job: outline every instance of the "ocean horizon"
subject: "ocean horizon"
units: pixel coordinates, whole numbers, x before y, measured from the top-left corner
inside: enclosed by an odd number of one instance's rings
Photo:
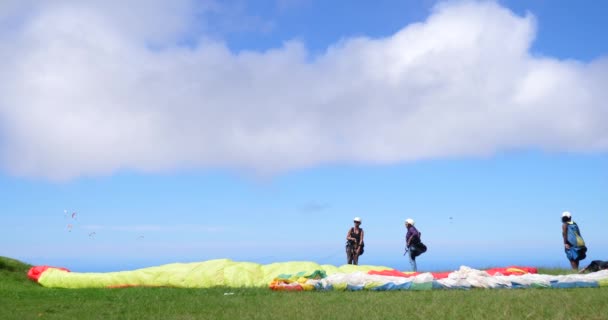
[[[215,259],[193,259],[189,258],[177,259],[160,258],[142,259],[102,260],[66,258],[52,258],[40,259],[16,258],[22,261],[34,265],[45,265],[66,268],[73,272],[111,272],[126,271],[158,266],[175,263],[193,263],[206,261]],[[427,259],[422,256],[417,259],[417,267],[419,272],[436,272],[457,270],[462,266],[478,269],[486,269],[496,267],[523,266],[541,268],[569,268],[567,261],[560,262],[555,259],[541,259],[533,260],[519,259],[513,260],[496,258],[496,259],[483,258],[464,261],[458,261]],[[407,257],[404,256],[400,258],[370,259],[361,258],[358,264],[388,267],[401,271],[412,271]],[[270,260],[266,259],[237,259],[225,258],[238,262],[250,262],[264,264],[293,261],[308,261],[317,263],[321,265],[327,264],[337,266],[346,265],[345,259],[320,261],[301,259]],[[592,260],[591,259],[581,261],[581,268]]]

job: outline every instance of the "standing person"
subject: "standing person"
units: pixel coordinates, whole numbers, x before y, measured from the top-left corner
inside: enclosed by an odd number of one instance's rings
[[[406,253],[408,256],[412,269],[415,273],[417,270],[416,257],[426,251],[425,249],[422,249],[421,234],[414,225],[415,223],[413,219],[409,218],[405,220],[405,226],[407,230],[405,239],[406,243]]]
[[[364,239],[364,232],[362,228],[360,228],[361,222],[361,217],[354,217],[354,227],[351,227],[347,233],[347,238],[346,236],[347,244],[346,242],[347,263],[350,264],[357,265],[359,256],[363,253]]]
[[[570,262],[572,269],[578,271],[579,265],[579,261],[585,259],[587,250],[585,243],[582,237],[578,226],[572,219],[571,213],[567,211],[562,213],[562,233],[566,256]]]

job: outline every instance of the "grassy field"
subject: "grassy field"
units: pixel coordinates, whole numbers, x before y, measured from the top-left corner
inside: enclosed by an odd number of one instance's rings
[[[12,259],[0,257],[0,319],[7,319],[608,319],[608,288],[566,289],[493,289],[373,292],[369,291],[348,292],[274,292],[268,289],[243,289],[225,288],[203,289],[155,288],[98,289],[50,289],[42,287],[26,278],[26,273],[30,266]],[[542,273],[562,273],[566,270],[542,269]]]

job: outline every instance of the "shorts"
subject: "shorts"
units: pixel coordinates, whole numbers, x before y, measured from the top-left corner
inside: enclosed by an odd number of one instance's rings
[[[571,261],[579,261],[585,259],[586,257],[587,248],[584,246],[580,247],[570,247],[569,249],[565,249],[565,251],[567,258]]]

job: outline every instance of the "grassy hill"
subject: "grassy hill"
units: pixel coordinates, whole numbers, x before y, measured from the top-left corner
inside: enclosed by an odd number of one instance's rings
[[[0,318],[5,319],[350,319],[547,319],[605,319],[608,312],[608,288],[558,289],[483,289],[461,290],[400,291],[383,292],[369,291],[349,292],[339,291],[317,292],[277,292],[264,288],[247,289],[235,288],[192,289],[166,288],[80,289],[52,289],[42,287],[27,278],[28,264],[10,258],[0,257]],[[566,273],[571,271],[560,269],[540,269],[542,273]]]
[[[15,289],[20,289],[24,287],[39,287],[37,284],[27,278],[27,272],[32,266],[17,260],[6,257],[0,256],[0,290]]]
[[[17,260],[6,257],[4,257],[0,256],[0,272],[13,272],[18,273],[24,271],[26,271],[32,266],[30,265]]]

